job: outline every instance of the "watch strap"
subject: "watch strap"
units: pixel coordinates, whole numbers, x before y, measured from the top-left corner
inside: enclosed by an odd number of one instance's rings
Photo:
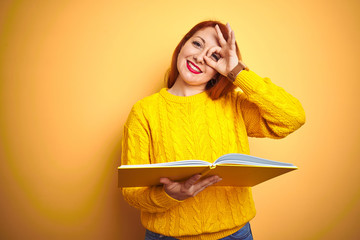
[[[242,70],[246,69],[246,67],[243,63],[239,62],[238,62],[237,66],[227,74],[228,79],[229,79],[233,82],[235,81],[236,77]]]

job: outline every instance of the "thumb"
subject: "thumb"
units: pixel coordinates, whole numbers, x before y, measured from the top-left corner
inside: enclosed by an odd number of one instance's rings
[[[174,183],[168,178],[160,178],[160,183],[165,184],[163,185],[168,185],[172,183]]]

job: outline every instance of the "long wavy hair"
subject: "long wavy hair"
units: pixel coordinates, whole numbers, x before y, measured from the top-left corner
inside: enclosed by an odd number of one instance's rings
[[[228,40],[228,30],[226,26],[222,23],[218,21],[209,20],[205,21],[199,23],[192,28],[181,40],[175,49],[172,58],[171,65],[165,76],[165,81],[168,88],[171,88],[174,84],[179,74],[177,67],[177,60],[179,53],[186,42],[198,31],[204,28],[211,27],[215,28],[216,25],[218,25],[226,41]],[[237,87],[227,79],[228,78],[218,73],[215,75],[215,79],[210,80],[206,86],[206,90],[209,96],[214,100],[219,98],[234,90]],[[242,60],[240,52],[237,44],[235,41],[236,48],[236,52],[239,60]]]

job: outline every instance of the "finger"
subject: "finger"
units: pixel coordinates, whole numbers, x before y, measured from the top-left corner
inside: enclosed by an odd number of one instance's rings
[[[222,49],[220,46],[213,46],[215,47],[211,47],[207,52],[206,56],[213,60],[213,61],[218,62],[222,57],[221,53]]]
[[[218,177],[215,177],[217,178],[213,178],[215,179],[208,182],[204,185],[200,186],[199,184],[200,187],[194,191],[193,196],[194,194],[194,196],[208,187],[216,183],[221,181],[222,179]]]
[[[219,180],[220,182],[221,178],[217,176],[213,176],[209,177],[198,182],[195,187],[197,188],[195,189],[206,187],[218,182]]]
[[[194,175],[187,180],[186,180],[184,184],[185,188],[189,189],[191,187],[201,178],[201,174],[196,174]]]
[[[220,45],[222,46],[226,45],[227,42],[226,41],[224,38],[222,33],[218,25],[216,25],[215,27],[215,31],[216,30]]]
[[[216,69],[217,63],[216,61],[215,61],[211,58],[207,56],[204,56],[204,59],[207,65],[215,69]]]
[[[236,40],[234,31],[232,31],[231,34],[230,48],[231,50],[235,50],[236,48],[235,44]]]
[[[227,23],[226,26],[228,30],[228,42],[230,42],[232,30],[229,23]]]
[[[204,188],[201,188],[194,192],[192,196],[194,197],[199,193],[205,189],[207,187],[202,187]]]
[[[212,47],[208,50],[206,55],[209,57],[211,57],[211,56],[214,52],[220,54],[220,53],[222,49],[220,46],[214,46]]]
[[[235,34],[233,30],[231,28],[229,23],[226,24],[228,31],[228,43],[230,44],[230,48],[233,49],[237,48],[235,47],[235,43],[236,39],[235,38]]]

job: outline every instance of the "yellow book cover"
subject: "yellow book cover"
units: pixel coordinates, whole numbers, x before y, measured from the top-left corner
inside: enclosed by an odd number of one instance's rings
[[[204,178],[205,176],[216,175],[220,176],[223,180],[217,183],[218,186],[236,186],[251,187],[268,180],[298,168],[292,164],[274,161],[269,160],[244,154],[232,153],[221,156],[213,163],[200,160],[187,160],[164,163],[137,165],[123,165],[118,167],[118,187],[136,187],[143,186],[160,185],[159,180],[162,177],[166,177],[174,181],[183,181],[196,174],[202,174]]]

